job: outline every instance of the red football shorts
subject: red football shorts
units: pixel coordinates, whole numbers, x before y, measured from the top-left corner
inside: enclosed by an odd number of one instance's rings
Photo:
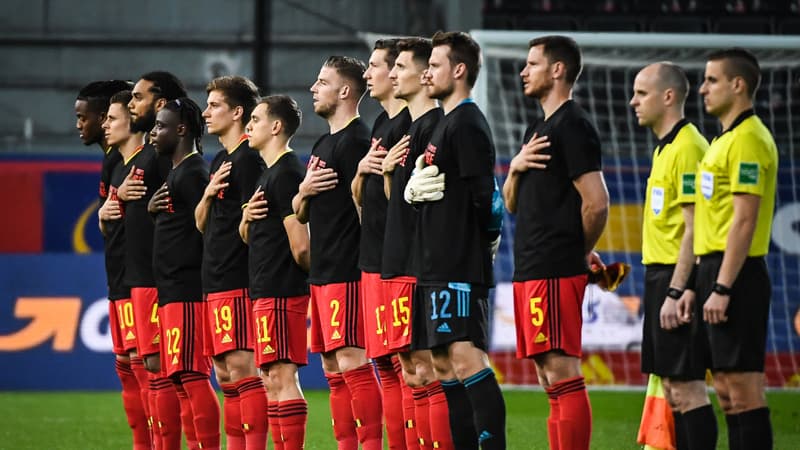
[[[567,355],[581,357],[582,306],[588,275],[578,275],[570,277],[535,280],[513,283],[514,294],[515,322],[517,337],[517,358],[526,358],[560,348]]]
[[[311,351],[318,353],[331,351],[344,347],[357,347],[364,348],[364,333],[363,310],[360,301],[360,281],[347,282],[323,285],[310,285],[311,295]]]
[[[160,352],[160,329],[158,311],[158,295],[156,287],[133,287],[131,290],[131,298],[133,303],[134,311],[135,324],[137,343],[136,347],[138,355],[141,357],[154,354]]]
[[[209,358],[204,355],[202,326],[204,307],[203,302],[178,302],[160,306],[159,311],[162,339],[161,354],[161,363],[162,371],[167,377],[177,373],[190,371],[210,375],[211,364]]]
[[[204,352],[206,356],[217,356],[233,350],[247,350],[251,351],[254,347],[254,335],[252,313],[252,303],[245,288],[228,291],[211,293],[206,296],[205,309],[205,315]]]
[[[113,346],[113,352],[118,355],[127,355],[136,349],[136,339],[135,320],[133,304],[131,298],[109,301],[109,323]]]
[[[253,308],[253,315],[256,332],[254,349],[257,366],[263,367],[277,361],[289,362],[299,365],[308,365],[307,344],[307,330],[306,319],[310,297],[305,295],[296,297],[262,298],[255,300]]]
[[[379,273],[362,272],[361,279],[361,296],[363,300],[364,308],[364,328],[366,356],[369,358],[375,358],[389,354],[388,344],[386,330],[386,305],[384,300],[383,283]]]
[[[413,296],[416,286],[416,277],[403,276],[383,280],[384,288],[385,310],[384,318],[386,326],[387,346],[391,353],[404,352],[409,350],[411,339],[411,324]]]

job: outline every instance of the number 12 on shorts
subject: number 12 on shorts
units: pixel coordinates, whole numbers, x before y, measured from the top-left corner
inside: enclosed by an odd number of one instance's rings
[[[446,319],[452,318],[451,305],[451,292],[448,290],[442,290],[431,292],[432,313],[430,318],[431,320]],[[470,292],[457,291],[456,308],[456,317],[469,317],[469,298]]]

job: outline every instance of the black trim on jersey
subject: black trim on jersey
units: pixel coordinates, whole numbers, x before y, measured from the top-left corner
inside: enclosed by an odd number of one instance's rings
[[[343,129],[333,134],[325,134],[314,144],[309,164],[317,164],[321,168],[332,168],[337,175],[338,183],[333,189],[321,193],[308,199],[311,258],[311,264],[308,281],[312,284],[322,285],[360,280],[361,274],[358,265],[360,237],[360,225],[358,215],[352,198],[351,183],[357,171],[358,164],[369,149],[370,131],[360,118],[355,118]]]
[[[294,297],[308,294],[307,273],[297,264],[292,253],[291,246],[284,223],[285,218],[293,214],[292,201],[305,175],[305,167],[293,151],[282,154],[271,167],[267,167],[261,175],[253,190],[260,187],[269,208],[266,218],[250,222],[248,226],[248,244],[249,293],[252,299],[279,297]]]
[[[152,264],[154,271],[160,306],[175,302],[202,302],[201,268],[203,249],[203,237],[196,227],[194,212],[197,205],[201,200],[208,181],[208,166],[199,153],[188,157],[171,170],[166,180],[169,194],[167,211],[159,212],[155,217],[154,243]]]
[[[755,112],[753,108],[746,110],[739,114],[736,118],[731,124],[728,129],[722,131],[717,137],[719,137],[735,128],[739,125],[745,120],[751,116],[755,115]]]
[[[207,294],[245,288],[249,285],[247,246],[243,243],[238,230],[242,215],[242,207],[252,195],[254,186],[266,165],[256,150],[250,148],[245,138],[231,154],[225,148],[219,151],[210,166],[210,174],[215,173],[224,162],[232,162],[231,171],[227,179],[229,185],[214,197],[208,211],[205,231],[203,235],[204,247],[202,262],[202,278],[203,292]]]
[[[416,274],[414,252],[418,213],[417,209],[404,200],[404,189],[413,170],[417,157],[424,152],[426,146],[430,140],[433,131],[444,116],[442,109],[436,106],[415,120],[408,129],[407,134],[411,136],[406,156],[396,167],[392,176],[391,195],[388,201],[381,268],[381,276],[385,279]]]
[[[146,143],[140,151],[129,160],[125,166],[126,176],[135,165],[134,179],[143,180],[147,190],[143,198],[134,201],[124,202],[125,214],[124,214],[126,238],[125,283],[132,287],[156,287],[153,266],[153,240],[155,224],[147,208],[149,200],[164,182],[172,166],[171,156],[165,155],[159,155],[152,144]]]
[[[362,271],[373,273],[380,273],[382,264],[384,235],[386,227],[387,207],[387,200],[385,195],[383,175],[369,174],[363,182],[362,199],[359,267]],[[411,123],[411,117],[407,107],[406,107],[390,119],[386,111],[382,112],[375,121],[372,130],[372,144],[378,139],[382,139],[377,149],[388,151],[398,142],[407,131]]]
[[[675,124],[668,134],[663,137],[658,143],[655,151],[659,154],[662,149],[673,142],[677,135],[683,127],[690,123],[684,117]]]

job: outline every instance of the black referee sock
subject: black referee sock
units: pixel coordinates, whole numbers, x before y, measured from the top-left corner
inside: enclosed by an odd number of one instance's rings
[[[683,414],[674,410],[672,413],[674,425],[675,432],[676,446],[676,450],[690,450],[688,439],[687,441],[687,431],[685,423],[683,419]]]
[[[685,448],[693,450],[715,450],[718,436],[718,431],[717,424],[712,405],[708,404],[698,408],[693,409],[682,414],[682,420],[685,431]],[[681,450],[680,443],[678,440],[678,450]],[[677,421],[676,423],[676,432],[677,430]]]
[[[449,415],[449,420],[454,447],[459,450],[478,450],[478,436],[474,427],[472,406],[464,386],[459,380],[442,380],[441,384],[447,400]]]
[[[765,407],[738,413],[741,450],[748,449],[771,450],[773,447],[773,437],[769,411],[769,407]]]
[[[479,444],[483,450],[506,449],[505,427],[506,415],[505,403],[494,373],[492,369],[486,368],[464,380],[467,395],[472,405],[475,427],[477,431]]]
[[[727,414],[725,416],[728,429],[728,434],[729,450],[746,450],[741,446],[740,427],[740,418],[738,414]]]

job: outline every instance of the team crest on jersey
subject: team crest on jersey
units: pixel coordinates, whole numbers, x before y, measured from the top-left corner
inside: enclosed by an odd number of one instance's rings
[[[319,156],[313,155],[309,158],[309,161],[307,165],[307,169],[310,169],[316,165],[317,169],[322,169],[326,167],[326,163],[325,161],[320,159]]]
[[[663,209],[665,201],[665,193],[664,188],[660,187],[653,187],[651,190],[651,209],[655,215],[659,215]]]
[[[106,185],[103,181],[100,181],[99,186],[99,196],[102,198],[106,198],[108,194],[107,190]]]
[[[403,167],[405,167],[406,163],[410,150],[409,148],[406,148],[402,155],[400,160],[398,164]]]
[[[144,169],[136,167],[134,171],[132,178],[133,180],[137,180],[141,181],[144,180],[145,173]]]
[[[176,212],[174,210],[173,201],[171,196],[167,196],[166,198],[167,202],[166,210],[168,213],[172,213]]]
[[[216,197],[221,200],[224,199],[225,190],[224,188],[219,190]],[[215,177],[216,172],[211,174],[210,175],[210,181],[213,181],[214,175]]]
[[[426,148],[425,153],[425,160],[426,164],[430,165],[434,164],[433,161],[437,151],[437,147],[430,143],[429,143]]]

